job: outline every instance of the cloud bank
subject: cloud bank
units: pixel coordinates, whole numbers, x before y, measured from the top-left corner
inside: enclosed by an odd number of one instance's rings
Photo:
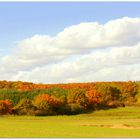
[[[140,27],[140,18],[132,18],[124,17],[124,18],[109,21],[104,24],[102,24],[95,22],[80,23],[80,24],[71,26],[66,28],[55,36],[43,35],[34,35],[33,37],[25,39],[21,41],[17,44],[16,48],[12,54],[3,56],[0,59],[0,80],[17,80],[30,81],[38,83],[57,83],[72,82],[105,81],[140,80]]]

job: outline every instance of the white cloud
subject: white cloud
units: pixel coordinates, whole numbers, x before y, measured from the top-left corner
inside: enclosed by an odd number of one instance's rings
[[[131,47],[126,47],[118,48],[116,47],[109,50],[100,52],[100,51],[93,52],[89,54],[78,56],[77,60],[69,61],[68,60],[51,65],[47,65],[33,69],[32,71],[20,72],[17,74],[14,80],[18,80],[20,79],[27,80],[27,81],[31,79],[35,80],[35,82],[51,82],[49,83],[57,82],[55,83],[64,82],[69,82],[73,80],[74,82],[87,81],[94,81],[115,80],[137,80],[139,79],[135,77],[140,77],[137,72],[140,67],[140,43],[139,45]]]
[[[48,35],[36,35],[30,38],[25,39],[19,43],[14,54],[6,56],[0,58],[0,66],[1,64],[0,72],[1,74],[0,79],[15,80],[21,80],[37,82],[47,82],[51,83],[72,82],[96,81],[117,80],[139,80],[140,78],[138,75],[140,67],[140,28],[139,30],[140,22],[140,18],[131,18],[125,17],[123,18],[110,21],[105,24],[100,24],[96,22],[82,23],[65,28],[62,32],[58,33],[56,36],[52,37]]]

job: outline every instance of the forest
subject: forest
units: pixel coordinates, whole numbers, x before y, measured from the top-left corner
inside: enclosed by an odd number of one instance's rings
[[[3,80],[5,81],[0,81],[0,115],[26,115],[37,116],[60,115],[71,115],[84,113],[93,112],[96,110],[104,109],[104,110],[112,108],[122,107],[129,106],[140,106],[140,81],[132,81],[120,82],[122,81],[114,82],[100,82],[78,83],[56,84],[37,84],[29,82],[15,81],[7,81]]]

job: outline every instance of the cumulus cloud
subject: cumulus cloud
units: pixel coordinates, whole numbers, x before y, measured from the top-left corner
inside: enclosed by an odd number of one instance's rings
[[[138,74],[140,67],[140,28],[139,30],[140,22],[140,18],[131,18],[125,17],[123,18],[110,21],[109,20],[106,24],[102,24],[95,22],[80,23],[80,24],[71,26],[66,28],[55,36],[43,35],[34,35],[33,37],[25,39],[19,42],[17,47],[15,53],[10,55],[1,57],[0,62],[1,66],[0,71],[1,74],[0,79],[15,80],[20,80],[37,82],[52,83],[72,82],[97,81],[127,80],[139,80],[140,78]]]
[[[138,76],[140,77],[137,72],[133,72],[136,71],[140,66],[140,44],[136,45],[138,46],[128,47],[124,47],[120,48],[114,47],[107,51],[96,51],[89,54],[79,56],[76,61],[74,58],[71,62],[68,60],[51,65],[46,65],[42,67],[38,67],[34,69],[31,71],[20,72],[16,75],[15,80],[20,79],[29,80],[34,78],[34,82],[40,81],[53,83],[54,82],[58,83],[61,82],[70,82],[73,80],[74,82],[87,81],[101,81],[120,80],[137,80],[139,79],[134,77]]]

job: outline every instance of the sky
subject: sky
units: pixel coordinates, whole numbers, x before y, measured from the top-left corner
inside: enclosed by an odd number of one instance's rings
[[[140,80],[140,27],[140,2],[0,2],[0,76],[0,80],[28,81],[38,83],[58,83],[81,82],[106,81],[117,81]]]

